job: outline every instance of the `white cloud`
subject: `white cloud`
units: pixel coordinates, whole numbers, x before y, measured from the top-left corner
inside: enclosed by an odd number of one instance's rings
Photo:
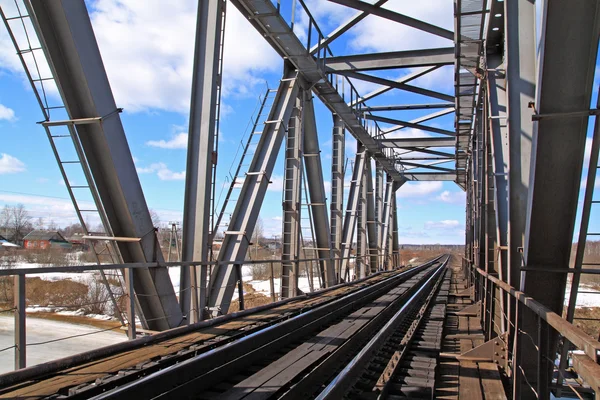
[[[268,187],[267,191],[282,192],[283,192],[283,180],[284,182],[283,176],[279,175],[272,175]]]
[[[36,179],[36,182],[42,184],[50,182],[48,178],[41,177]]]
[[[52,220],[60,226],[63,226],[74,223],[79,222],[75,213],[73,205],[71,201],[67,199],[63,199],[52,197],[29,195],[0,193],[0,204],[6,204],[10,205],[23,204],[29,215],[32,219],[42,218],[48,221]],[[95,209],[94,203],[88,201],[79,201],[80,208]],[[88,218],[91,225],[95,225],[101,222],[96,214],[89,214]]]
[[[159,109],[180,112],[189,112],[190,90],[193,65],[194,43],[197,9],[197,2],[190,0],[174,2],[166,2],[158,0],[141,1],[131,0],[98,0],[89,8],[92,22],[117,104],[129,111],[140,111],[150,109]],[[255,76],[266,71],[277,71],[281,64],[280,58],[235,7],[228,7],[225,34],[223,84],[223,95],[254,95],[252,87],[264,81]]]
[[[0,153],[0,174],[10,174],[15,173],[22,172],[26,170],[25,164],[17,158],[5,153]]]
[[[168,168],[166,164],[161,162],[151,164],[147,167],[136,167],[138,174],[155,173],[159,179],[164,181],[169,180],[181,180],[185,179],[185,171],[177,172],[172,171]]]
[[[424,225],[425,229],[433,229],[452,230],[460,227],[461,223],[457,220],[443,220],[441,221],[427,221]]]
[[[188,142],[188,133],[179,133],[175,135],[169,140],[165,141],[166,140],[150,141],[146,142],[146,145],[154,147],[169,149],[186,149]]]
[[[460,191],[456,192],[451,192],[447,190],[441,193],[436,199],[446,203],[457,204],[464,204],[465,202],[466,197],[464,192]]]
[[[398,191],[398,198],[406,198],[421,197],[431,195],[436,192],[442,189],[442,182],[436,181],[430,182],[408,182],[403,185]]]
[[[17,120],[16,119],[15,113],[12,109],[0,104],[0,120],[13,121]]]
[[[410,27],[387,19],[371,15],[367,17],[348,33],[352,35],[351,46],[358,50],[391,51],[398,51],[414,49],[444,47],[453,46],[452,41]],[[390,0],[383,7],[453,31],[453,0],[426,0],[407,2],[403,0]],[[382,40],[382,38],[393,38],[393,40]]]

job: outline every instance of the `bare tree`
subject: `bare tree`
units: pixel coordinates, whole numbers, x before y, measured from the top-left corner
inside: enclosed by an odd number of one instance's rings
[[[12,238],[13,241],[18,242],[22,241],[24,237],[28,233],[33,229],[33,225],[31,223],[31,219],[23,204],[19,204],[13,207],[5,206],[2,212],[2,219],[8,218],[5,229]]]
[[[153,226],[155,227],[159,227],[161,222],[160,218],[157,212],[153,209],[149,209],[149,211]]]

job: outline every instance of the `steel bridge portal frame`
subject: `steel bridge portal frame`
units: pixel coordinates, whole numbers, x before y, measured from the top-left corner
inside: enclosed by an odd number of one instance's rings
[[[71,121],[89,118],[102,118],[97,124],[76,124],[77,135],[82,147],[102,203],[97,207],[104,207],[112,233],[117,237],[140,238],[139,242],[117,242],[123,262],[138,262],[163,261],[150,216],[120,118],[94,34],[87,9],[83,1],[33,0],[31,4],[32,20]],[[133,283],[143,317],[149,329],[164,330],[178,326],[184,322],[184,317],[179,307],[167,269],[163,267],[154,269],[136,269],[133,274]]]

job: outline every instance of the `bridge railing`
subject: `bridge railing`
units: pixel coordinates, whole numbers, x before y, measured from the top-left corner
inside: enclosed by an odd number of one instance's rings
[[[549,391],[571,391],[581,399],[580,392],[587,390],[580,386],[575,387],[568,378],[566,371],[559,370],[556,363],[558,354],[555,346],[549,340],[551,330],[559,334],[563,342],[563,346],[571,346],[572,369],[591,387],[586,389],[594,393],[597,399],[600,395],[600,342],[542,304],[482,269],[475,267],[470,260],[463,258],[462,268],[468,283],[468,287],[472,289],[470,295],[479,307],[479,313],[486,340],[497,344],[494,350],[495,354],[489,353],[490,360],[479,359],[482,361],[492,361],[501,365],[511,376],[515,376],[520,384],[514,385],[514,398],[520,398],[521,387],[528,387],[537,398],[548,398]],[[538,356],[537,360],[524,360],[517,352],[524,345],[536,347]],[[527,332],[523,330],[522,318],[526,316],[536,318],[537,332]],[[523,366],[526,362],[528,365],[537,364],[537,377],[525,376]],[[509,318],[504,307],[513,307],[514,319]],[[554,384],[552,379],[560,376],[565,386]]]
[[[267,304],[277,304],[288,301],[294,298],[280,300],[279,294],[275,284],[276,275],[275,271],[282,271],[281,264],[281,259],[269,259],[265,260],[247,260],[242,263],[232,261],[190,262],[162,262],[64,266],[0,269],[0,277],[13,277],[13,307],[1,309],[0,314],[14,313],[14,344],[0,349],[0,354],[14,349],[14,362],[15,370],[26,368],[26,348],[42,345],[53,342],[67,340],[103,332],[126,329],[129,339],[135,339],[138,333],[149,334],[154,334],[158,332],[136,329],[136,318],[135,299],[144,296],[158,296],[162,294],[137,293],[133,290],[132,275],[134,269],[145,268],[180,267],[185,266],[206,267],[210,270],[217,265],[234,265],[238,278],[235,284],[238,290],[238,310],[244,310],[244,296],[242,266],[255,266],[260,265],[266,267],[270,285],[269,296],[266,296]],[[83,273],[118,270],[124,275],[126,283],[125,292],[119,296],[119,300],[125,303],[124,307],[128,313],[125,326],[118,324],[112,327],[95,330],[82,334],[76,334],[37,343],[27,343],[26,336],[26,316],[28,305],[26,301],[26,277],[47,274],[66,273],[64,274]],[[30,311],[46,309],[53,311],[78,310],[85,307],[89,304],[64,304],[60,305],[51,303],[43,305],[29,305]],[[372,254],[359,257],[352,255],[346,259],[355,268],[354,279],[361,278],[357,270],[360,265],[365,265],[366,276],[371,274],[369,267]],[[308,258],[291,261],[299,267],[305,267],[306,274],[309,279],[314,275],[308,271],[318,271],[319,262],[322,258]],[[376,256],[384,263],[376,265],[385,265],[387,270],[394,269],[400,267],[400,255],[398,251],[385,256]],[[313,293],[322,293],[338,286],[326,288],[322,287]],[[313,281],[324,282],[314,276]],[[187,325],[184,317],[180,325]],[[194,285],[190,290],[197,290]],[[338,261],[342,259],[338,258],[331,261]],[[108,299],[100,301],[108,303]],[[211,315],[205,311],[205,315]],[[134,296],[129,295],[134,292]]]

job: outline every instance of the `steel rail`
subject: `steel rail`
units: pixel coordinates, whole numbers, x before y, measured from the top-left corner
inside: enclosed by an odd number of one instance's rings
[[[338,298],[330,302],[248,335],[238,340],[163,369],[135,381],[96,396],[95,399],[127,399],[133,396],[145,398],[178,397],[188,396],[206,389],[217,382],[230,376],[236,371],[265,357],[344,315],[351,313],[354,309],[386,293],[394,287],[434,265],[441,258],[439,257],[418,267],[400,273],[372,285]]]
[[[344,368],[316,398],[320,400],[333,399],[338,399],[343,397],[347,390],[351,388],[353,383],[382,345],[397,328],[404,318],[409,310],[414,307],[418,300],[431,291],[431,286],[441,277],[449,259],[449,256],[427,280],[395,314],[385,325],[368,343]]]
[[[8,373],[0,376],[0,396],[13,390],[10,386],[21,384],[27,381],[41,380],[49,376],[59,375],[62,371],[91,362],[101,362],[103,358],[107,358],[121,353],[151,346],[176,337],[195,332],[202,329],[220,325],[234,319],[272,309],[297,301],[302,301],[321,296],[337,289],[361,284],[375,277],[387,274],[390,272],[378,272],[367,277],[348,283],[340,284],[317,292],[309,293],[294,298],[286,299],[251,309],[229,314],[210,320],[204,321],[148,336],[98,349]],[[257,324],[263,323],[255,328],[246,330],[228,338],[223,338],[217,343],[211,343],[210,348],[221,346],[265,327],[287,319],[294,315],[330,302],[334,299],[327,299],[309,307],[291,311],[273,320],[256,320]],[[177,362],[190,357],[190,354],[184,353],[172,358],[171,362]],[[147,369],[139,368],[139,373],[148,373]],[[202,343],[194,342],[189,346],[196,346]],[[134,378],[133,374],[128,374],[129,378]],[[97,387],[105,387],[98,383]],[[351,289],[351,293],[358,289]],[[108,372],[106,376],[112,376]]]

